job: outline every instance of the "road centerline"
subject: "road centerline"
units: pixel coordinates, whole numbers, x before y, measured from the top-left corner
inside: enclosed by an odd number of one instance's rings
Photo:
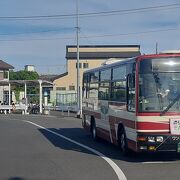
[[[23,122],[26,122],[40,128],[45,130],[51,133],[64,139],[81,147],[85,149],[90,151],[99,156],[103,159],[109,164],[116,174],[118,178],[118,180],[127,180],[127,179],[123,172],[116,163],[109,158],[105,156],[105,155],[98,151],[92,148],[80,143],[69,138],[65,136],[55,132],[44,127],[30,121],[23,120],[25,121]]]

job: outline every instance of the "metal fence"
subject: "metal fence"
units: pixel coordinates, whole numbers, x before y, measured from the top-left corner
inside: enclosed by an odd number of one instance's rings
[[[69,111],[77,111],[77,93],[65,93],[67,94],[56,93],[56,109],[58,110],[67,111],[71,110]]]

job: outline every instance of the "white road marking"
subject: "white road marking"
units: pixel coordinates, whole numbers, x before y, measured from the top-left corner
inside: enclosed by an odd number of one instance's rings
[[[105,156],[105,155],[98,151],[94,149],[80,143],[69,138],[67,138],[67,137],[55,132],[44,127],[30,121],[26,121],[25,119],[25,122],[29,123],[35,126],[45,130],[64,139],[79,146],[84,148],[90,151],[99,156],[107,162],[112,168],[115,172],[118,178],[118,180],[127,180],[126,176],[124,174],[120,168],[109,158]]]
[[[150,162],[142,162],[142,164],[167,164],[174,163],[174,161],[154,161]]]

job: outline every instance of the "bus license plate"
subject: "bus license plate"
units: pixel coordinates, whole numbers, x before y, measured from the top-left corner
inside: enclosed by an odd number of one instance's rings
[[[177,134],[175,135],[180,134],[180,119],[170,119],[170,126],[171,134]]]
[[[177,152],[180,153],[180,143],[178,143],[177,146]]]

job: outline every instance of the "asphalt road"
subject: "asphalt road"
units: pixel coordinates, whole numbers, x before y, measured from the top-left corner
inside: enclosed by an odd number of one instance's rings
[[[0,179],[15,180],[29,180],[27,179],[38,180],[116,180],[120,179],[135,180],[180,180],[180,155],[172,154],[158,154],[154,155],[150,154],[134,155],[132,157],[124,158],[116,147],[104,141],[94,142],[89,134],[82,129],[81,124],[81,120],[72,117],[60,116],[56,114],[58,116],[22,115],[0,115]]]

